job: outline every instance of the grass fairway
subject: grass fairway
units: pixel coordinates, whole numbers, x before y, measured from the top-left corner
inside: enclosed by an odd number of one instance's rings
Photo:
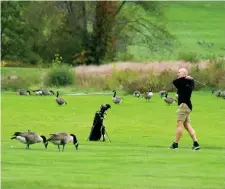
[[[208,92],[194,92],[193,97],[194,110],[191,118],[193,125],[196,129],[202,149],[198,151],[191,151],[192,141],[185,131],[178,150],[172,151],[168,149],[174,138],[175,128],[175,117],[176,105],[169,106],[164,103],[156,93],[149,103],[131,96],[126,96],[123,105],[112,105],[110,96],[63,96],[68,102],[68,106],[57,107],[54,97],[19,96],[2,93],[2,189],[45,189],[49,188],[60,189],[182,189],[225,189],[224,176],[225,172],[224,153],[225,135],[224,130],[225,100],[217,99]],[[14,131],[24,131],[28,129],[47,135],[53,132],[65,131],[76,134],[80,143],[78,152],[71,143],[65,147],[65,152],[58,152],[57,147],[50,143],[46,151],[43,144],[32,145],[30,150],[25,150],[25,145],[14,140],[9,140]],[[89,134],[94,114],[102,103],[110,103],[112,107],[105,120],[105,125],[112,142],[87,142],[86,140]]]

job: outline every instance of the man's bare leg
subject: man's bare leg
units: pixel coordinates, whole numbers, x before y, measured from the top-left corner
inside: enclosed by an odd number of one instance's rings
[[[177,143],[179,143],[180,139],[182,135],[183,127],[183,121],[179,120],[177,122],[176,134],[174,142]]]
[[[170,147],[171,149],[175,149],[178,148],[178,144],[182,135],[183,127],[183,121],[179,120],[177,121],[176,134],[175,139],[173,143]]]
[[[198,145],[196,133],[194,129],[189,122],[186,123],[184,123],[184,125],[185,129],[186,129],[193,140],[193,148],[191,149],[198,150],[200,149],[199,143]]]
[[[194,141],[192,142],[197,141],[196,133],[194,129],[189,122],[188,123],[184,123],[184,125],[185,129],[186,129],[193,140]]]

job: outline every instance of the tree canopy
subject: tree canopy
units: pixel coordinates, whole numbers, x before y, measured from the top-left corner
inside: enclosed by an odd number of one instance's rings
[[[50,62],[54,57],[56,53],[63,57],[63,62],[74,65],[83,64],[100,64],[105,61],[113,61],[117,56],[118,52],[122,52],[126,53],[127,46],[137,43],[147,46],[153,51],[160,47],[167,48],[166,45],[172,43],[173,39],[163,23],[163,4],[159,2],[145,1],[75,1],[48,1],[44,2],[30,1],[1,1],[2,10],[1,21],[1,40],[2,38],[1,58],[7,60],[19,60],[26,63],[37,64],[40,62]]]

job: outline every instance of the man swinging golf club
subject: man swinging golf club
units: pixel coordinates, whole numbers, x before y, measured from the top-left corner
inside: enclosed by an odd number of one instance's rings
[[[177,88],[178,100],[178,110],[176,111],[177,117],[177,123],[175,140],[174,141],[170,147],[172,149],[176,149],[178,148],[178,144],[182,135],[183,127],[186,129],[193,140],[193,145],[192,149],[195,150],[199,150],[200,148],[199,143],[198,145],[196,134],[190,123],[190,113],[192,110],[191,96],[194,88],[194,79],[190,76],[188,76],[188,72],[186,68],[182,68],[178,70],[177,78],[173,82],[174,86]]]

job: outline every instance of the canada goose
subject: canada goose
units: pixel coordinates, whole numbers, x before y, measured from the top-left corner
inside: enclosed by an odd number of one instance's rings
[[[211,94],[214,94],[216,90],[215,89],[211,89]]]
[[[42,96],[43,95],[42,90],[38,89],[36,90],[31,91],[34,92],[35,92],[36,95],[41,95]]]
[[[205,43],[204,40],[202,41],[198,41],[196,42],[200,45],[203,45]]]
[[[63,147],[62,151],[64,151],[64,149],[65,145],[71,141],[73,141],[74,146],[75,145],[77,151],[79,143],[78,142],[76,136],[74,134],[70,134],[66,132],[57,132],[59,133],[49,134],[51,135],[49,139],[48,137],[47,141],[54,143],[53,144],[58,146],[59,152],[60,150],[60,145],[64,146]]]
[[[17,92],[17,94],[22,95],[30,95],[31,94],[29,90],[21,89],[20,88]]]
[[[47,96],[52,94],[53,95],[54,95],[54,91],[50,90],[40,90],[42,91],[42,95]]]
[[[121,97],[116,97],[116,90],[111,91],[114,93],[112,99],[112,101],[116,104],[120,104],[123,100],[123,98]]]
[[[223,98],[225,98],[225,91],[221,91],[219,96]]]
[[[133,96],[138,97],[139,98],[141,94],[141,92],[136,90],[135,92],[134,90]]]
[[[58,105],[60,105],[67,104],[67,103],[64,99],[60,98],[59,97],[59,92],[57,90],[56,98],[57,96],[56,101]]]
[[[28,130],[29,131],[21,132],[15,132],[12,138],[10,139],[16,139],[23,143],[27,145],[26,148],[27,149],[29,149],[29,146],[32,144],[43,142],[46,149],[47,149],[48,143],[45,136],[41,135],[40,137],[37,133],[33,132],[32,132]]]
[[[143,97],[147,100],[145,101],[149,101],[149,99],[151,99],[153,95],[152,89],[150,89],[149,92],[145,92],[142,96]]]
[[[167,92],[168,91],[162,90],[160,90],[162,91],[159,91],[159,94],[162,99],[163,95],[164,97]]]
[[[163,98],[165,102],[169,105],[173,103],[177,102],[177,100],[170,97],[168,97],[168,91]]]
[[[218,90],[212,90],[212,94],[215,94],[216,97],[221,97],[221,93],[224,91]]]

